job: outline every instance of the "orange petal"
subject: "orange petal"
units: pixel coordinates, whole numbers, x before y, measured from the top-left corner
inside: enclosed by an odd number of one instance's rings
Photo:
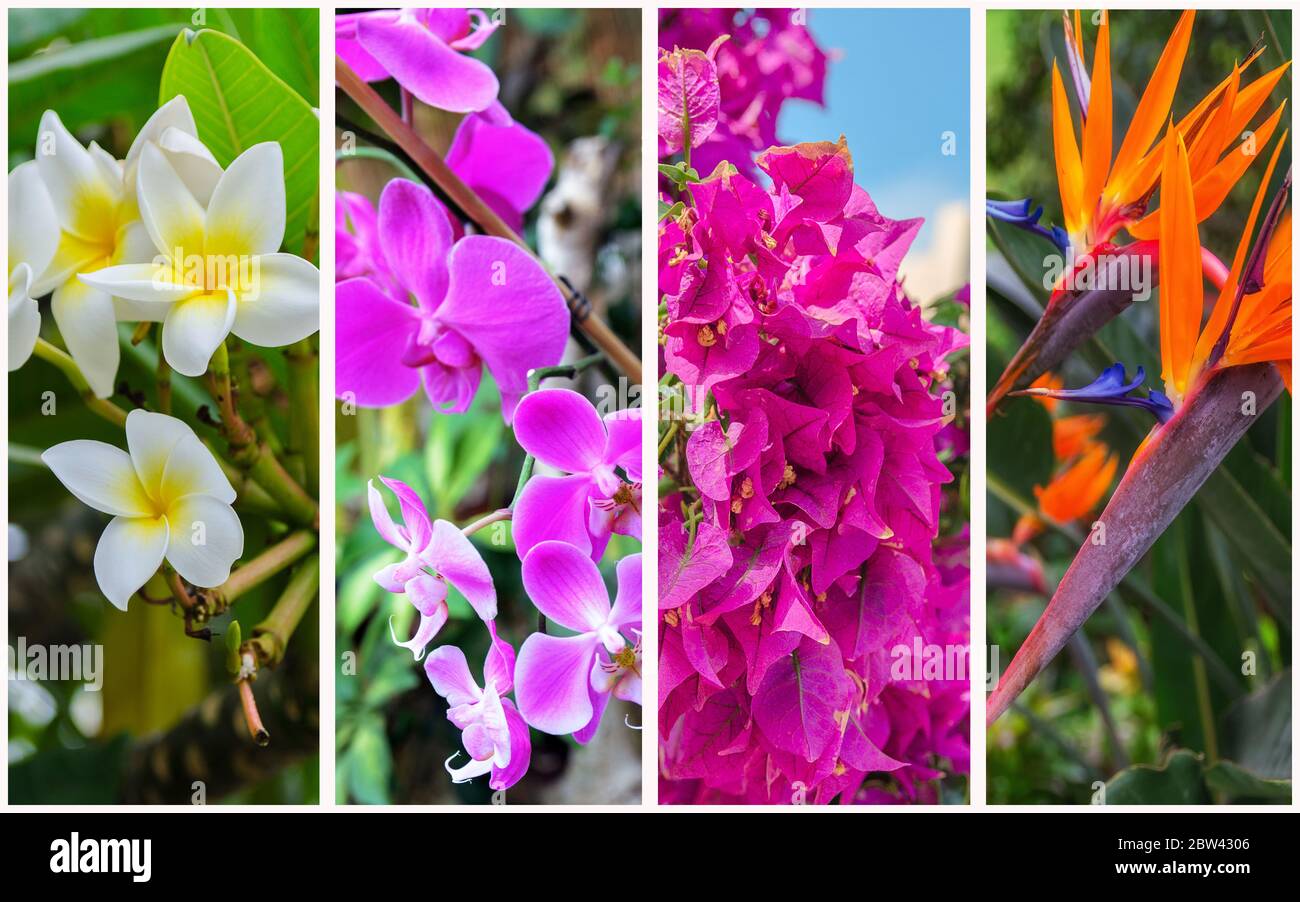
[[[1112,178],[1106,194],[1112,199],[1127,198],[1128,180],[1160,131],[1169,113],[1190,40],[1195,12],[1187,9],[1182,15],[1167,43],[1140,100],[1112,168]]]
[[[1083,185],[1083,175],[1079,149],[1075,139],[1071,112],[1058,66],[1053,61],[1052,88],[1053,138],[1058,182],[1067,231],[1072,234],[1081,233],[1086,223],[1082,212],[1081,196]]]
[[[1067,461],[1087,451],[1093,443],[1092,441],[1105,426],[1106,416],[1099,414],[1083,414],[1059,418],[1053,421],[1053,440],[1055,457],[1060,461]]]
[[[1203,289],[1199,239],[1196,224],[1194,202],[1186,148],[1180,134],[1175,141],[1167,141],[1160,185],[1162,215],[1160,221],[1160,319],[1162,375],[1169,396],[1177,406],[1185,393],[1188,375],[1200,328],[1203,308]]]
[[[1251,209],[1236,250],[1228,277],[1221,288],[1207,323],[1198,339],[1192,363],[1192,369],[1199,371],[1213,349],[1228,322],[1229,317],[1258,217],[1281,150],[1286,144],[1287,132],[1284,131],[1275,146],[1252,203]]]
[[[1059,472],[1046,488],[1036,489],[1040,512],[1057,523],[1067,523],[1083,518],[1093,511],[1112,484],[1118,465],[1118,456],[1108,455],[1109,450],[1103,443],[1093,445],[1085,455]]]
[[[1083,186],[1081,200],[1085,216],[1093,218],[1109,173],[1112,148],[1112,109],[1108,14],[1103,10],[1095,50],[1087,118],[1083,128],[1082,164],[1083,170]]]

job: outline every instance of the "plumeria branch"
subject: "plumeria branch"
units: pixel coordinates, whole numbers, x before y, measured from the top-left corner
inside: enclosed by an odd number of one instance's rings
[[[284,468],[273,452],[242,417],[238,410],[230,373],[228,353],[224,342],[213,355],[206,379],[211,394],[221,414],[220,428],[227,441],[232,461],[248,472],[252,479],[270,495],[293,521],[305,525],[315,525],[318,521],[319,512],[317,504]]]
[[[295,563],[315,548],[317,544],[316,534],[308,530],[302,530],[292,534],[264,551],[247,563],[232,572],[230,578],[222,585],[209,594],[220,601],[222,611],[241,596]]]
[[[125,423],[127,412],[109,400],[96,397],[77,364],[70,355],[38,336],[33,352],[35,356],[52,364],[64,374],[90,410],[115,425],[123,427]]]
[[[301,443],[293,448],[302,458],[308,490],[319,486],[319,414],[320,410],[319,391],[319,371],[318,356],[310,337],[288,347],[285,354],[289,371],[289,393],[290,435],[295,443]]]
[[[412,159],[473,221],[484,233],[512,241],[536,259],[532,250],[474,190],[465,185],[418,133],[340,58],[336,57],[336,82],[386,133],[393,137]],[[641,361],[599,317],[589,313],[582,317],[575,312],[575,319],[582,330],[630,380],[639,384],[642,380]],[[556,283],[567,296],[573,293],[562,279],[555,278]]]
[[[254,628],[252,637],[245,647],[252,652],[258,667],[274,667],[282,660],[289,641],[301,620],[316,598],[318,593],[320,564],[318,555],[311,555],[294,573],[288,585],[266,618]]]

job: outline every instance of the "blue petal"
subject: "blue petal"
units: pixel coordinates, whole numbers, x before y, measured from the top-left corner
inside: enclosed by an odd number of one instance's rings
[[[1173,406],[1164,394],[1153,389],[1148,392],[1148,397],[1129,397],[1130,393],[1140,388],[1145,380],[1145,371],[1140,365],[1132,381],[1127,381],[1125,366],[1118,362],[1104,369],[1095,381],[1087,386],[1075,389],[1032,389],[1016,393],[1076,402],[1135,407],[1147,410],[1162,424],[1168,421],[1173,415]]]
[[[986,199],[986,212],[989,217],[1002,221],[1043,237],[1052,242],[1063,254],[1068,256],[1070,244],[1067,231],[1058,226],[1053,226],[1050,230],[1039,224],[1044,208],[1040,205],[1035,207],[1031,198],[1027,198],[1020,200],[1002,201]]]

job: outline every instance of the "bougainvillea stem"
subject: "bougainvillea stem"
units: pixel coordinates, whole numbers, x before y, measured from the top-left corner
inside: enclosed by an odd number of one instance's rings
[[[510,240],[535,257],[532,250],[475,191],[464,184],[451,170],[440,156],[363,80],[340,58],[336,58],[336,79],[338,86],[356,102],[411,158],[486,234]],[[597,315],[591,314],[577,321],[581,329],[629,379],[638,384],[642,381],[640,360]],[[557,279],[557,283],[568,297],[569,292],[563,282]]]

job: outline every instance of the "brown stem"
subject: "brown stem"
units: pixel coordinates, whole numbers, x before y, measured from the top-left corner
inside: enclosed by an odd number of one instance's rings
[[[238,683],[238,687],[241,705],[245,720],[250,736],[257,745],[263,747],[267,746],[271,740],[268,732],[263,724],[252,689],[251,680],[242,678]]]
[[[465,185],[418,133],[340,58],[336,57],[336,83],[349,96],[404,150],[416,165],[462,209],[484,233],[514,242],[537,260],[539,266],[545,267],[528,246],[479,196],[474,190]],[[583,331],[629,379],[638,384],[642,381],[641,361],[599,317],[589,312],[574,311],[574,319]],[[564,281],[552,276],[562,293],[568,296],[573,292]]]

